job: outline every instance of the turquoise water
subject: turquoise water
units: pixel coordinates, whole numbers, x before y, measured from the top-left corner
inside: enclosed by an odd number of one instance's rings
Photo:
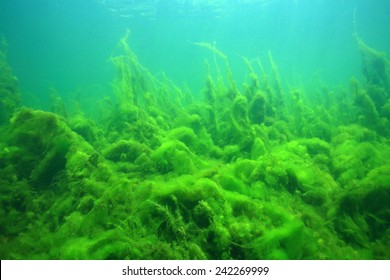
[[[254,0],[150,0],[146,1],[104,0],[1,0],[0,8],[0,259],[347,259],[390,259],[390,61],[387,55],[390,49],[390,5],[386,1]]]
[[[266,64],[267,52],[271,51],[281,74],[290,85],[299,85],[310,79],[321,79],[332,85],[343,84],[352,76],[360,77],[360,56],[353,39],[354,25],[354,13],[356,13],[356,27],[359,34],[375,48],[390,53],[390,33],[389,4],[385,1],[344,0],[254,1],[166,1],[152,1],[46,0],[31,1],[25,0],[5,0],[0,2],[0,32],[7,38],[9,45],[9,61],[19,79],[20,87],[39,95],[44,95],[48,85],[52,83],[64,94],[81,86],[87,87],[93,84],[107,85],[115,75],[107,58],[117,49],[118,38],[122,37],[128,28],[132,32],[130,45],[143,64],[155,74],[164,72],[178,84],[186,83],[198,94],[204,83],[204,59],[212,57],[208,51],[195,46],[190,42],[206,42],[213,43],[228,56],[235,78],[244,80],[246,67],[242,63],[241,55],[250,59],[259,58]]]

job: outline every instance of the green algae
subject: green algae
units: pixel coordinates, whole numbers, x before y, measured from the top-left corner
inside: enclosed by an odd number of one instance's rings
[[[8,122],[12,115],[17,109],[20,105],[20,95],[17,82],[17,78],[13,75],[12,70],[6,61],[7,51],[8,46],[6,41],[4,37],[0,34],[0,95],[0,125],[4,124]]]
[[[140,62],[127,44],[128,33],[120,42],[121,53],[111,58],[118,74],[113,83],[114,99],[107,98],[101,102],[99,119],[88,117],[77,104],[74,108],[64,106],[58,94],[53,90],[51,112],[20,107],[19,92],[2,51],[0,59],[2,69],[0,80],[1,104],[0,139],[0,258],[5,259],[389,259],[390,181],[389,111],[388,66],[386,56],[370,48],[357,36],[357,44],[363,55],[363,72],[367,81],[351,80],[350,85],[339,92],[326,89],[310,99],[305,89],[284,90],[276,63],[269,52],[271,71],[268,75],[259,60],[252,62],[244,58],[249,74],[242,91],[236,84],[226,55],[209,43],[193,43],[212,52],[214,59],[212,66],[208,62],[203,100],[198,100],[166,78],[158,81]],[[216,78],[211,75],[211,67],[216,67]]]

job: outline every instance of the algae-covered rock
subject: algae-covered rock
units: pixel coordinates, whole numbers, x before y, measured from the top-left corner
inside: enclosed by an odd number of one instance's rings
[[[237,145],[228,145],[223,148],[223,158],[224,158],[226,162],[228,162],[232,161],[238,157],[240,153],[240,147]]]
[[[339,198],[337,210],[336,229],[340,235],[346,242],[355,246],[366,248],[373,242],[387,242],[389,237],[390,217],[390,208],[389,204],[390,196],[390,166],[384,166],[372,169],[356,188],[350,190],[346,190]],[[373,256],[376,258],[389,258],[388,252],[383,255]]]
[[[334,148],[332,155],[332,165],[333,171],[336,177],[341,184],[345,185],[355,179],[362,179],[372,167],[376,166],[379,162],[379,158],[378,155],[380,154],[376,147],[370,142],[366,142],[358,143],[354,141],[345,141],[344,143]]]
[[[246,183],[250,183],[255,181],[259,178],[257,178],[257,174],[259,166],[259,164],[257,161],[246,159],[240,159],[242,160],[238,160],[235,164],[235,168],[234,173],[236,177],[240,179],[244,182]]]
[[[40,111],[36,111],[24,108],[17,113],[11,120],[10,132],[7,141],[9,145],[18,147],[22,152],[16,153],[12,158],[12,163],[19,179],[26,179],[30,180],[33,186],[38,189],[44,189],[49,187],[53,180],[60,172],[64,170],[67,161],[66,157],[72,143],[74,136],[63,120],[56,115],[51,113]]]
[[[234,192],[243,193],[247,192],[246,191],[247,186],[241,181],[234,176],[227,173],[225,174],[218,174],[220,175],[216,176],[216,179],[221,187],[226,190]]]
[[[71,118],[70,123],[70,125],[71,129],[80,135],[87,141],[91,144],[95,143],[97,139],[98,138],[97,133],[98,130],[96,125],[93,121],[88,119],[84,116],[80,114]]]
[[[119,140],[118,142],[114,143],[107,148],[106,149],[103,154],[108,159],[117,162],[121,161],[122,162],[133,162],[137,160],[137,158],[143,154],[150,154],[150,148],[144,144],[138,142],[133,140]]]
[[[196,161],[194,155],[184,143],[177,141],[167,141],[154,151],[152,152],[151,157],[155,165],[157,172],[162,173],[166,173],[173,172],[179,175],[184,174],[191,174],[195,171],[196,165]]]
[[[195,152],[201,154],[203,149],[203,151],[207,151],[207,147],[202,146],[202,140],[197,137],[197,136],[191,128],[183,126],[177,128],[175,128],[170,131],[168,135],[168,137],[179,141],[183,143],[193,152]]]

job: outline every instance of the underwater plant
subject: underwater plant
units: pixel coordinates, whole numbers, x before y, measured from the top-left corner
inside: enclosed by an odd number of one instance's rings
[[[7,64],[7,43],[5,38],[0,33],[0,125],[8,123],[13,114],[20,106],[20,94],[17,82],[17,78],[13,75],[11,67]]]
[[[390,114],[387,59],[356,36],[358,47],[363,54],[365,81],[351,80],[349,87],[334,90],[324,86],[316,93],[300,88],[285,89],[274,58],[268,53],[270,68],[269,74],[259,60],[243,59],[249,73],[242,87],[235,80],[226,55],[213,44],[202,42],[192,43],[211,52],[214,62],[207,62],[203,98],[195,98],[188,90],[178,87],[167,76],[157,80],[141,63],[128,44],[130,31],[119,42],[119,54],[110,58],[118,74],[112,83],[113,97],[105,97],[96,118],[84,113],[77,101],[65,106],[58,91],[52,90],[52,113],[20,106],[19,92],[4,55],[0,51],[0,93],[1,101],[0,136],[0,258],[5,259],[389,259],[389,195],[390,154],[388,121]]]

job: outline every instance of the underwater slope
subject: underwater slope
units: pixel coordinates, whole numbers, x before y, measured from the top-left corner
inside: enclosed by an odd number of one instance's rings
[[[87,118],[80,109],[64,107],[59,96],[53,97],[52,112],[20,107],[17,87],[2,52],[1,67],[9,70],[1,71],[0,84],[2,118],[0,144],[0,190],[1,194],[0,255],[1,259],[390,259],[390,168],[389,121],[390,117],[389,62],[385,56],[370,48],[358,37],[357,44],[362,53],[366,82],[352,79],[347,90],[338,92],[325,88],[320,92],[306,92],[300,89],[292,89],[287,92],[282,87],[276,64],[270,54],[271,74],[265,74],[259,61],[244,60],[248,68],[248,80],[242,87],[237,86],[232,76],[226,55],[207,43],[200,44],[216,54],[218,61],[207,67],[217,69],[217,78],[207,73],[203,101],[198,101],[187,91],[179,88],[168,80],[157,80],[139,62],[128,46],[126,36],[120,42],[124,52],[111,59],[118,73],[113,85],[116,99],[99,102],[100,119]]]

